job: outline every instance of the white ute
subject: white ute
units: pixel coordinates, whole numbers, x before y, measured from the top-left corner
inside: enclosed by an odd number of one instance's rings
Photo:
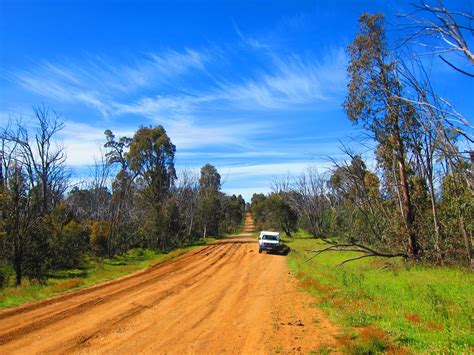
[[[280,248],[280,235],[278,232],[262,231],[260,232],[259,241],[259,253],[262,253],[263,250],[272,251],[278,251]]]

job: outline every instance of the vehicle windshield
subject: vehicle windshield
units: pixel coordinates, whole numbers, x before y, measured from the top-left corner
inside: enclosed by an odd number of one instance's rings
[[[278,236],[270,235],[263,235],[262,239],[267,240],[271,240],[276,241],[278,240]]]

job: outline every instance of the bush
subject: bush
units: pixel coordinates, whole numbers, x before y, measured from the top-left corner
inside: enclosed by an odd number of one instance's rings
[[[108,240],[111,226],[109,221],[98,221],[92,223],[91,227],[90,242],[92,250],[97,256],[106,256],[108,252]]]
[[[13,269],[9,266],[5,264],[0,264],[0,288],[2,288],[8,286],[14,278],[14,273]]]
[[[80,267],[82,256],[89,248],[89,241],[90,231],[88,226],[83,224],[78,223],[72,220],[66,224],[63,228],[52,235],[50,242],[52,257],[52,267],[57,269],[60,268],[75,268]]]

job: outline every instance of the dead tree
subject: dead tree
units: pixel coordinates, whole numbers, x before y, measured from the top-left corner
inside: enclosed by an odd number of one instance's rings
[[[468,45],[473,42],[467,39],[473,36],[474,32],[473,22],[474,16],[472,13],[465,11],[457,11],[446,8],[441,0],[438,0],[437,5],[430,5],[427,1],[423,0],[418,4],[414,4],[415,12],[401,16],[409,19],[410,23],[404,26],[410,33],[406,40],[427,49],[424,54],[436,55],[445,63],[458,72],[470,77],[474,77],[474,53]],[[464,58],[470,69],[465,69],[455,62],[450,54],[457,54]]]
[[[66,190],[68,186],[69,173],[66,167],[66,153],[65,148],[56,142],[56,136],[64,127],[64,123],[56,112],[50,110],[43,106],[33,108],[39,126],[31,140],[29,129],[20,122],[17,122],[15,130],[4,131],[4,138],[18,146],[19,156],[22,165],[26,170],[30,185],[35,193],[40,204],[41,213],[47,213],[52,209]]]

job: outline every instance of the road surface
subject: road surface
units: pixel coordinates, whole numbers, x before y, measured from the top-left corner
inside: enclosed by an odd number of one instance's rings
[[[310,296],[299,290],[297,282],[289,273],[284,255],[258,254],[258,243],[248,232],[238,236],[222,239],[213,244],[200,247],[174,260],[119,279],[49,299],[6,310],[0,311],[0,353],[117,353],[275,353],[307,353],[324,344],[335,344],[336,328],[326,319],[321,311],[311,305],[315,301]],[[252,229],[250,218],[246,223],[247,231]]]

